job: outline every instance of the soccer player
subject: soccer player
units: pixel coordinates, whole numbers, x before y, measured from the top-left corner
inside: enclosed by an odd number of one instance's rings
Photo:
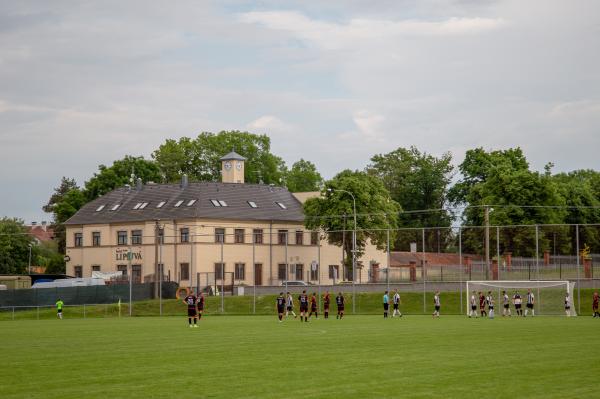
[[[565,312],[567,317],[570,317],[571,315],[570,310],[571,306],[571,302],[569,293],[567,292],[566,294],[564,303],[565,307]]]
[[[434,308],[435,308],[434,312],[432,316],[435,318],[436,317],[440,318],[440,309],[441,305],[440,300],[440,292],[438,291],[436,291],[434,298]]]
[[[203,293],[199,293],[201,294],[197,297],[197,314],[198,320],[200,320],[202,316],[204,308],[205,303],[205,299]]]
[[[398,313],[399,317],[402,317],[402,315],[399,309],[399,305],[401,301],[400,296],[397,289],[396,288],[393,298],[393,308],[394,306],[393,317],[395,317]]]
[[[469,318],[473,317],[477,318],[478,317],[477,310],[477,304],[476,293],[474,290],[470,298],[470,302],[471,310],[469,313]]]
[[[197,299],[195,295],[192,294],[194,293],[190,293],[183,299],[183,303],[187,305],[188,315],[188,323],[190,328],[195,327],[197,328],[197,318],[196,303]],[[193,321],[193,326],[192,323],[192,319]]]
[[[303,290],[301,295],[299,296],[300,308],[300,315],[301,321],[308,322],[308,301],[309,301],[307,293],[306,295],[306,290]]]
[[[383,297],[383,304],[384,312],[383,314],[384,318],[388,318],[389,300],[388,291],[386,290]]]
[[[489,318],[492,319],[494,318],[494,299],[491,291],[488,291],[488,296],[486,297],[486,301],[488,306],[489,312]]]
[[[504,317],[508,315],[509,316],[511,316],[511,312],[509,302],[509,297],[506,292],[507,291],[502,291],[503,299],[503,312],[502,316]]]
[[[313,313],[315,314],[315,318],[318,318],[317,304],[317,300],[316,293],[313,292],[313,293],[310,298],[310,310],[309,317],[311,317]]]
[[[485,308],[486,299],[482,292],[479,292],[479,305],[481,318],[482,317],[488,316],[487,315]]]
[[[340,291],[338,295],[336,298],[337,312],[336,319],[342,319],[344,314],[344,298],[341,292]]]
[[[282,320],[285,307],[286,299],[281,291],[279,295],[276,299],[276,305],[278,316],[279,321],[281,324]]]
[[[62,320],[63,316],[62,312],[64,304],[64,302],[59,298],[56,303],[57,313],[57,317]]]
[[[327,319],[328,319],[330,304],[330,295],[328,291],[327,290],[324,296],[324,318]]]
[[[593,313],[594,311],[593,317],[600,317],[600,313],[598,312],[599,304],[599,295],[597,291],[593,293]]]
[[[515,310],[518,316],[523,316],[522,305],[522,300],[520,295],[518,291],[515,291],[515,293],[513,297],[513,303],[515,307]]]
[[[529,310],[531,310],[532,316],[532,317],[535,316],[534,307],[535,298],[533,292],[532,294],[531,289],[528,289],[527,300],[526,308],[525,312],[525,316],[527,316]]]
[[[287,306],[285,315],[286,317],[287,318],[290,312],[291,312],[295,319],[297,316],[293,310],[293,298],[290,292],[287,292],[286,297],[286,304]]]

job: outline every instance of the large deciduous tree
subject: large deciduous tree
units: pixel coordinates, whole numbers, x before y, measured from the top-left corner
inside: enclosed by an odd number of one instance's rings
[[[63,223],[77,212],[86,202],[86,198],[84,194],[73,179],[63,177],[59,186],[54,191],[47,204],[42,207],[44,211],[53,214],[53,226],[55,234],[55,239],[59,253],[64,254],[66,243],[66,229]]]
[[[26,272],[29,261],[29,246],[33,244],[33,239],[27,234],[27,230],[22,221],[17,219],[3,218],[0,221],[0,274],[21,274]]]
[[[287,172],[285,180],[288,190],[292,192],[307,192],[320,190],[323,184],[323,179],[312,162],[301,159],[292,165],[291,169]]]
[[[347,278],[352,279],[352,237],[354,209],[352,196],[347,193],[352,193],[356,200],[357,228],[356,238],[358,259],[364,254],[365,245],[369,241],[380,249],[385,249],[387,245],[387,234],[386,229],[397,229],[399,206],[390,196],[388,191],[379,179],[364,172],[345,170],[326,182],[321,197],[309,199],[304,203],[305,221],[306,228],[313,230],[321,229],[327,236],[328,242],[338,246],[342,246],[345,254],[345,265],[348,271]]]

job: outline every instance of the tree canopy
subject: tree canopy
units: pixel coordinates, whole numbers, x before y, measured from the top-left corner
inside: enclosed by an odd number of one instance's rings
[[[287,187],[290,192],[302,192],[319,191],[323,184],[323,179],[312,162],[301,159],[294,163],[286,175],[285,182]]]
[[[0,274],[22,274],[26,272],[29,264],[29,246],[33,244],[33,239],[27,234],[27,230],[22,221],[17,219],[5,218],[0,219]]]

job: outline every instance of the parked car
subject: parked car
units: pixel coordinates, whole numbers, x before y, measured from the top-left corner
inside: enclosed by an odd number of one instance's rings
[[[309,284],[303,281],[297,280],[293,280],[295,281],[283,281],[281,285],[284,286],[308,286]]]

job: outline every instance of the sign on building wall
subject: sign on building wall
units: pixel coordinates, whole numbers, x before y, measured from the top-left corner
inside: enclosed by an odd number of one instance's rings
[[[122,248],[116,248],[115,260],[120,261],[138,260],[142,260],[142,255],[141,250],[131,251],[128,250],[130,249]]]

